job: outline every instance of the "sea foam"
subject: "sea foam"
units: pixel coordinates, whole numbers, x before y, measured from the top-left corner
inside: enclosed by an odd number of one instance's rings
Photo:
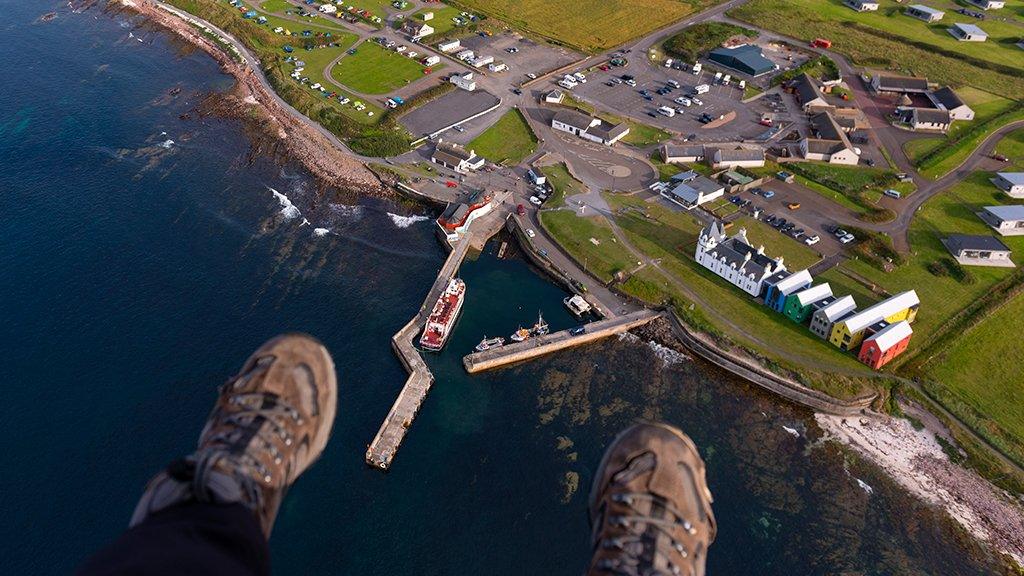
[[[291,201],[287,196],[268,186],[269,189],[278,201],[281,207],[281,211],[280,212],[285,219],[293,219],[301,216],[301,212]]]
[[[416,215],[406,216],[397,215],[389,212],[388,215],[396,227],[401,228],[406,228],[418,222],[429,220],[429,217]]]

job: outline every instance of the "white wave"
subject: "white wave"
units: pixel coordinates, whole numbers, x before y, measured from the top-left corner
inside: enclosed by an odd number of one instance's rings
[[[313,230],[313,235],[316,237],[321,237],[325,236],[331,232],[331,230],[327,228],[322,228],[318,227]]]
[[[166,149],[170,149],[175,143],[172,139],[168,139],[163,142],[159,144],[159,146]]]
[[[291,201],[287,196],[268,186],[268,190],[270,190],[277,200],[282,208],[280,212],[285,219],[293,219],[301,216],[301,212]]]
[[[657,357],[662,360],[664,366],[668,366],[678,364],[690,359],[687,355],[662,345],[654,341],[649,341],[648,345]]]
[[[796,437],[800,437],[800,433],[797,429],[789,427],[788,427],[784,425],[782,427],[786,432],[791,434]]]
[[[391,219],[397,228],[406,228],[418,222],[429,220],[429,217],[417,215],[405,216],[398,215],[388,212],[387,214]]]
[[[873,488],[865,482],[858,478],[854,478],[860,487],[869,495],[873,493]]]

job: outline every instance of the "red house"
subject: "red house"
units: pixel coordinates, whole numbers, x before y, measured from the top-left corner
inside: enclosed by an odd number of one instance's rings
[[[890,325],[867,338],[863,342],[858,357],[860,361],[877,370],[906,350],[913,332],[909,322],[901,321]]]

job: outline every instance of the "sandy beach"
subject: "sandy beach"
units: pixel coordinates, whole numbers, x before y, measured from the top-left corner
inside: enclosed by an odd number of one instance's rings
[[[949,460],[930,430],[916,430],[907,420],[878,415],[874,416],[844,417],[816,414],[815,419],[827,436],[850,446],[857,452],[883,469],[902,486],[921,499],[941,507],[967,530],[981,540],[989,543],[996,549],[1012,557],[1020,566],[1024,566],[1024,512],[1007,497],[974,472],[965,469]]]

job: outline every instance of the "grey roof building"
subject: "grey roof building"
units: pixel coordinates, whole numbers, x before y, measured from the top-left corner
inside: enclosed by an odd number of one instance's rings
[[[877,74],[872,79],[871,83],[872,87],[876,92],[891,93],[926,93],[929,88],[928,82],[926,78]]]
[[[1011,250],[1004,243],[994,236],[953,234],[941,241],[961,265],[1005,267],[1013,267],[1016,265],[1010,260]]]
[[[718,64],[750,76],[756,77],[769,73],[775,69],[775,64],[766,58],[759,47],[755,45],[746,44],[734,47],[721,47],[713,50],[708,54],[708,59]]]
[[[1024,235],[1024,206],[1020,205],[1002,205],[985,207],[977,214],[981,219],[999,233],[1004,236]]]

